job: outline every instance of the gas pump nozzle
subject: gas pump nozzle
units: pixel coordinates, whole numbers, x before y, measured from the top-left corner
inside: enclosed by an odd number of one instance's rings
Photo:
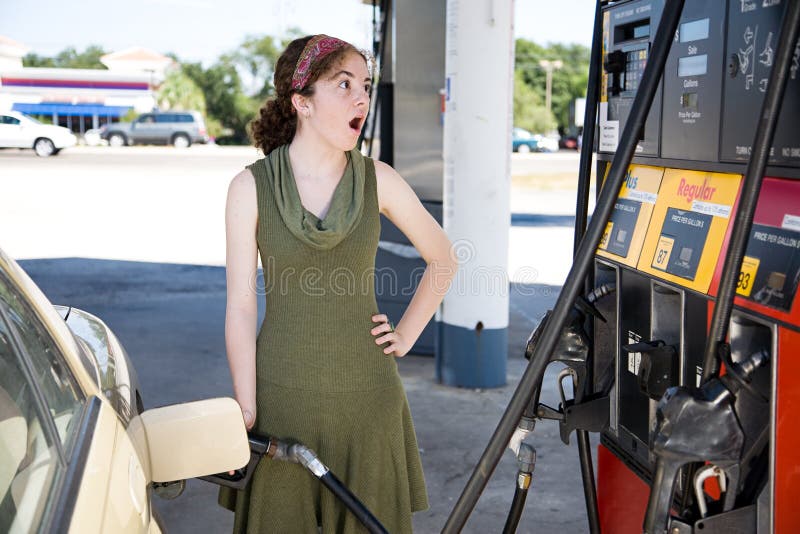
[[[225,473],[219,473],[198,478],[209,482],[239,490],[244,489],[249,482],[258,463],[265,455],[273,459],[279,460],[288,458],[288,445],[273,438],[259,435],[252,433],[248,433],[248,440],[250,448],[250,459],[246,465],[241,468],[234,471],[233,474]]]
[[[386,534],[387,530],[371,512],[318,457],[314,451],[299,443],[288,443],[280,441],[274,438],[248,433],[251,456],[247,465],[235,471],[234,474],[222,473],[198,478],[220,485],[240,490],[245,488],[252,477],[258,463],[266,456],[273,460],[283,461],[300,464],[312,474],[342,502],[359,520],[370,534]]]
[[[583,325],[586,316],[576,308],[570,312],[569,321],[562,331],[558,342],[547,363],[560,362],[568,366],[573,373],[576,398],[580,394],[586,377],[586,364],[589,348],[589,341]],[[532,421],[538,418],[559,418],[554,416],[547,417],[558,411],[540,404],[541,384],[538,384],[524,413],[522,419]],[[532,333],[527,341],[525,354],[526,360],[530,358],[546,326],[550,316],[549,310],[538,326]],[[531,432],[534,424],[529,423]]]
[[[737,489],[739,467],[745,436],[734,409],[736,395],[741,387],[740,378],[749,379],[753,372],[769,359],[769,353],[763,349],[738,364],[737,375],[711,379],[699,389],[693,390],[681,386],[668,389],[658,404],[656,414],[656,428],[653,441],[653,451],[657,458],[655,472],[643,528],[644,534],[666,534],[669,528],[671,507],[677,475],[682,466],[695,462],[711,462],[729,474],[726,496],[726,507],[732,506]]]
[[[575,426],[565,425],[566,414],[568,401],[572,405],[580,402],[583,396],[587,372],[587,362],[590,344],[584,325],[587,316],[593,316],[606,323],[606,320],[594,305],[597,300],[613,293],[615,289],[614,284],[604,284],[595,289],[585,298],[579,297],[569,316],[567,325],[563,329],[559,340],[547,363],[562,362],[568,367],[573,378],[574,400],[566,401],[561,380],[559,380],[562,402],[560,409],[555,409],[540,403],[541,384],[537,385],[529,403],[524,412],[517,429],[510,439],[508,446],[517,456],[520,444],[534,429],[536,418],[560,420],[562,441],[567,444],[567,437]],[[526,343],[525,357],[529,361],[550,317],[549,310],[537,327],[533,330]],[[602,421],[602,418],[580,418],[582,419]],[[577,413],[574,421],[578,421],[579,417]],[[604,413],[608,414],[607,404]],[[599,412],[603,411],[601,406]]]

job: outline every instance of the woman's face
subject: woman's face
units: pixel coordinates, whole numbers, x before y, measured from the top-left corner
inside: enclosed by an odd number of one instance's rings
[[[303,125],[309,127],[335,148],[348,152],[355,147],[368,111],[371,80],[364,58],[358,52],[349,52],[328,72],[321,75],[314,85],[314,94],[308,99],[310,114]]]

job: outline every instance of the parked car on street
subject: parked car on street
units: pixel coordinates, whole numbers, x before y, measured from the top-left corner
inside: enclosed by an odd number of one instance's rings
[[[559,142],[558,137],[550,136],[537,135],[537,151],[542,152],[557,152],[559,149]]]
[[[207,143],[209,139],[203,117],[199,112],[193,111],[180,112],[176,111],[156,112],[142,114],[132,122],[120,122],[107,124],[100,128],[100,138],[107,140],[109,145],[115,147],[136,144],[171,144],[179,148],[185,148],[194,143]]]
[[[77,140],[76,136],[69,129],[58,126],[44,124],[33,118],[22,113],[13,111],[0,112],[0,148],[14,148],[33,149],[38,156],[45,157],[58,154],[62,149],[76,145]]]
[[[70,307],[55,308],[21,268],[0,249],[0,532],[158,533],[162,531],[150,501],[153,493],[170,498],[181,492],[184,479],[242,468],[251,457],[240,406],[231,398],[211,399],[144,411],[135,371],[120,341],[98,317]]]
[[[527,153],[539,150],[538,149],[538,141],[535,135],[524,129],[516,127],[512,130],[512,152]]]
[[[90,129],[86,131],[83,135],[83,139],[84,143],[88,146],[97,146],[107,144],[107,142],[101,138],[100,128],[95,129]]]
[[[578,150],[578,138],[573,135],[565,135],[560,138],[559,143],[559,147],[565,149]]]

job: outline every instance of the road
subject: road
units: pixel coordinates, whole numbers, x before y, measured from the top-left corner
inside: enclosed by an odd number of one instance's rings
[[[229,180],[245,166],[259,157],[255,149],[243,147],[196,146],[185,150],[162,147],[89,148],[77,147],[49,159],[38,158],[30,151],[0,150],[0,196],[9,200],[0,213],[0,245],[15,258],[45,258],[80,257],[206,265],[225,265],[224,206]],[[511,212],[517,214],[510,232],[509,278],[513,281],[561,285],[569,264],[575,193],[568,190],[545,190],[514,188],[511,195]],[[512,155],[512,174],[531,176],[576,172],[578,155],[572,151],[552,154]]]

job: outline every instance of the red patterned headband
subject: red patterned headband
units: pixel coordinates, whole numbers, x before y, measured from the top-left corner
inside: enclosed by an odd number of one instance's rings
[[[348,44],[339,39],[322,34],[318,34],[311,38],[304,48],[297,62],[292,78],[291,90],[301,90],[307,83],[311,73],[311,66],[317,61]]]

